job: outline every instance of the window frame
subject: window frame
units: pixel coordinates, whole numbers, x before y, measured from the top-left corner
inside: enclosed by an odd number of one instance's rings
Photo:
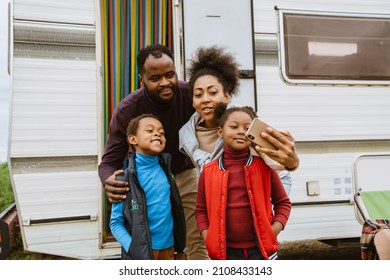
[[[387,80],[368,80],[334,79],[320,79],[308,78],[306,79],[289,77],[287,70],[288,65],[286,53],[284,19],[285,14],[295,15],[322,16],[340,17],[343,18],[361,18],[384,19],[390,19],[390,15],[367,13],[350,13],[331,11],[333,12],[287,9],[276,7],[278,19],[278,32],[277,36],[278,40],[278,53],[280,73],[282,80],[286,83],[292,85],[297,85],[301,84],[305,85],[320,85],[343,86],[390,86],[390,78]]]

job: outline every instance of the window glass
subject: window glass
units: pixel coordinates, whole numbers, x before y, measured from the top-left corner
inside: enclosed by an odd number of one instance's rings
[[[284,13],[283,16],[285,73],[289,79],[343,80],[354,80],[383,81],[390,80],[390,19],[378,18],[354,17],[326,16]]]

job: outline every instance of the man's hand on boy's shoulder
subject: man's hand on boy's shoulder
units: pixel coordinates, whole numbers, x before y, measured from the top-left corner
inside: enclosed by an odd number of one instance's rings
[[[123,200],[127,198],[126,197],[125,193],[129,190],[128,185],[128,183],[124,181],[117,181],[116,178],[124,173],[124,170],[117,170],[107,179],[104,185],[106,195],[110,203],[118,203]]]

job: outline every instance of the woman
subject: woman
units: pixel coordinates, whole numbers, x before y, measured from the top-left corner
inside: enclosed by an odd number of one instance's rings
[[[204,164],[220,156],[222,152],[223,142],[218,136],[217,132],[218,128],[217,120],[214,114],[214,110],[217,104],[221,102],[228,104],[231,100],[232,96],[236,95],[239,87],[239,66],[232,54],[226,52],[222,47],[213,46],[211,47],[200,47],[191,60],[188,71],[190,78],[189,82],[193,93],[193,106],[196,111],[191,118],[181,129],[179,133],[179,146],[181,151],[189,156],[200,172]],[[262,136],[279,149],[277,150],[271,150],[255,146],[256,152],[252,151],[255,155],[261,155],[268,165],[277,170],[288,195],[291,187],[291,174],[286,170],[295,170],[299,164],[299,160],[295,150],[294,140],[289,132],[281,131],[277,132],[269,127],[268,133],[263,133]]]

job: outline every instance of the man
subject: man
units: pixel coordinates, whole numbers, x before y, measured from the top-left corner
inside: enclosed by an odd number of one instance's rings
[[[137,62],[139,73],[139,79],[142,87],[130,94],[119,103],[112,117],[104,153],[99,169],[99,177],[104,186],[108,198],[111,203],[117,203],[127,197],[123,194],[129,189],[125,182],[114,180],[118,175],[123,174],[123,164],[128,154],[128,146],[126,132],[126,127],[131,119],[145,113],[151,113],[158,117],[163,125],[167,139],[166,146],[164,152],[172,154],[172,171],[181,196],[186,221],[187,245],[187,259],[208,259],[208,255],[203,241],[198,232],[194,213],[197,196],[197,171],[187,157],[179,151],[179,130],[190,118],[195,111],[192,105],[192,95],[189,84],[183,81],[178,81],[172,54],[169,49],[161,45],[152,45],[141,49],[137,57]],[[277,131],[271,130],[263,137],[276,146],[281,148],[277,151],[272,151],[269,156],[290,169],[297,169],[299,162],[295,149],[294,142],[292,136],[287,137]]]
[[[126,139],[126,127],[131,119],[145,113],[152,113],[160,119],[164,127],[167,140],[165,151],[172,155],[172,171],[175,176],[175,180],[180,192],[186,218],[187,244],[187,259],[209,259],[201,236],[198,233],[194,213],[197,191],[196,171],[188,158],[178,150],[179,140],[178,131],[189,119],[194,111],[192,104],[192,95],[188,83],[178,80],[171,52],[165,46],[153,45],[140,50],[137,59],[139,74],[139,79],[142,87],[129,95],[119,103],[112,117],[104,155],[99,166],[99,176],[105,188],[108,199],[112,203],[116,203],[126,198],[123,194],[128,188],[125,182],[115,181],[116,176],[123,173],[123,163],[128,153],[128,145]]]

